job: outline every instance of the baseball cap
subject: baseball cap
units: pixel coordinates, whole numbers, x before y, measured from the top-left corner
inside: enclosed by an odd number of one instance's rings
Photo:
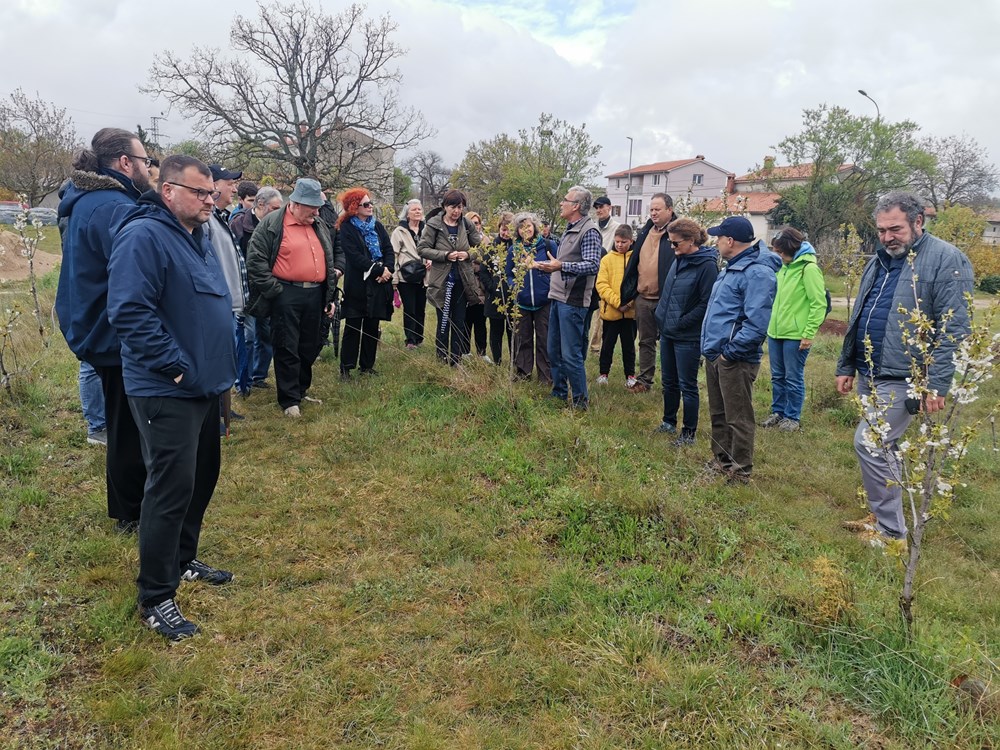
[[[232,180],[241,179],[243,172],[239,170],[239,172],[228,170],[220,164],[213,164],[208,166],[212,174],[213,181],[226,180]]]
[[[707,234],[717,237],[722,236],[730,237],[737,242],[746,243],[753,241],[754,237],[754,230],[750,221],[744,217],[740,216],[729,216],[719,225],[708,229]]]
[[[594,207],[603,206],[608,206],[612,205],[610,199],[606,196],[601,196],[594,200],[593,205]]]

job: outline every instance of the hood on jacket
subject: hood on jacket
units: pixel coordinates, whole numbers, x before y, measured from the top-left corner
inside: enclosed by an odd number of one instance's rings
[[[816,254],[815,250],[811,244],[804,240],[799,249],[793,257],[793,262],[799,258],[804,255],[811,255],[815,256]]]
[[[683,260],[685,264],[706,262],[711,260],[717,263],[719,256],[718,250],[713,246],[701,246],[693,253],[686,255],[676,257],[677,261]]]
[[[58,210],[58,218],[64,218],[69,216],[77,202],[84,196],[90,193],[101,190],[113,190],[122,192],[134,199],[138,198],[140,194],[128,177],[116,171],[102,168],[100,173],[77,170],[73,171],[62,195]]]
[[[201,226],[192,234],[183,226],[164,203],[159,193],[154,190],[149,190],[141,195],[136,205],[123,205],[116,210],[113,216],[111,226],[111,237],[116,237],[124,230],[127,225],[141,218],[149,218],[157,221],[184,235],[201,256],[203,254],[201,239],[205,231]]]

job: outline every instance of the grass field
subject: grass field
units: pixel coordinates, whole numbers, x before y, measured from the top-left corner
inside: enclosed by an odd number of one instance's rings
[[[856,497],[859,475],[851,441],[856,416],[831,388],[838,340],[820,336],[807,366],[808,398],[801,434],[758,432],[756,479],[750,487],[729,487],[700,468],[708,456],[706,402],[696,446],[680,451],[650,431],[660,420],[660,394],[630,395],[616,361],[610,386],[592,391],[592,410],[580,415],[548,406],[541,386],[507,383],[501,371],[478,361],[457,372],[437,365],[430,350],[405,351],[398,319],[385,327],[376,376],[343,385],[326,356],[317,365],[313,394],[325,401],[294,422],[282,417],[269,390],[235,404],[247,417],[223,445],[223,473],[204,527],[200,558],[235,571],[237,580],[224,590],[183,584],[178,602],[204,633],[173,648],[141,626],[135,608],[136,540],[113,535],[105,510],[103,452],[87,445],[76,389],[76,364],[58,334],[44,352],[22,332],[19,362],[35,364],[17,383],[15,404],[0,394],[0,623],[0,746],[7,748],[561,748],[1000,747],[997,715],[971,711],[948,681],[964,673],[997,684],[1000,639],[997,514],[1000,468],[988,427],[971,449],[967,479],[949,519],[931,526],[916,604],[916,638],[906,642],[897,610],[899,565],[839,529],[839,521],[863,515]],[[755,389],[759,416],[768,412],[769,380],[765,363]],[[995,380],[976,408],[981,413],[1000,393]]]

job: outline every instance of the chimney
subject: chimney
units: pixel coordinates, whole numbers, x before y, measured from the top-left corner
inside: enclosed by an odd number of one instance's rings
[[[764,157],[764,162],[763,171],[766,173],[772,171],[774,168],[776,160],[774,156],[768,155]]]
[[[695,159],[698,160],[704,160],[705,158],[705,156],[700,154],[698,155],[696,155]]]
[[[728,174],[727,179],[725,191],[727,194],[731,194],[735,193],[735,174]]]

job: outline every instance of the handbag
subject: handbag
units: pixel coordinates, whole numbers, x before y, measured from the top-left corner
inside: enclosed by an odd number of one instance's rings
[[[400,266],[400,277],[403,282],[416,284],[423,283],[426,273],[426,269],[422,260],[413,260],[405,263]]]

